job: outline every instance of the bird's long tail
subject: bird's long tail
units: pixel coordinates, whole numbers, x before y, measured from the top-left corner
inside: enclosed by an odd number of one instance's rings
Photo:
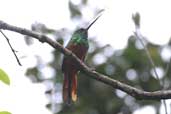
[[[78,74],[76,72],[73,72],[69,73],[64,73],[64,77],[63,90],[63,101],[68,104],[71,104],[72,101],[76,101],[77,99],[77,78],[76,74]]]

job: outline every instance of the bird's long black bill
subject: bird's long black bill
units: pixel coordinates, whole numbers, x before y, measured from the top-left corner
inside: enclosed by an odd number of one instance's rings
[[[86,29],[88,31],[89,28],[100,18],[102,14],[97,17],[95,19]]]

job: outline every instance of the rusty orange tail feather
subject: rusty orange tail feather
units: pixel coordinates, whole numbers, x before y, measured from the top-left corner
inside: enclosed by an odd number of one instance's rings
[[[68,90],[68,86],[69,82],[67,81],[69,81],[67,76],[64,74],[64,78],[63,87],[63,101],[66,102],[68,101],[68,94],[69,96]]]
[[[63,92],[63,101],[68,104],[69,104],[73,101],[76,101],[77,99],[77,79],[76,72],[71,72],[73,73],[69,73],[69,75],[65,73],[64,74]]]
[[[71,96],[73,101],[76,101],[77,99],[77,78],[76,74],[72,76],[72,85]]]

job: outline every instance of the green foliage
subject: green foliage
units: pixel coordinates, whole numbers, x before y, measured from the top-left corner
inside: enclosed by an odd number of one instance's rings
[[[10,80],[7,74],[4,70],[0,69],[0,80],[5,83],[5,84],[10,85]]]
[[[11,114],[11,113],[6,111],[2,111],[1,113],[0,111],[0,114]]]

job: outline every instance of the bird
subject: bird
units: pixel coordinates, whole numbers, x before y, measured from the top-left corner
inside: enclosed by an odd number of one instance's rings
[[[66,56],[64,56],[62,63],[62,71],[64,76],[63,81],[63,102],[67,104],[71,104],[71,103],[76,101],[77,99],[77,74],[79,70],[79,66],[77,64],[73,59]],[[88,31],[91,26],[98,20],[101,15],[96,18],[95,18],[93,22],[89,24],[87,28],[80,28],[75,31],[72,36],[69,42],[66,46],[65,48],[66,48],[72,52],[74,54],[83,62],[84,62],[84,60],[88,51],[89,46],[88,35]]]

